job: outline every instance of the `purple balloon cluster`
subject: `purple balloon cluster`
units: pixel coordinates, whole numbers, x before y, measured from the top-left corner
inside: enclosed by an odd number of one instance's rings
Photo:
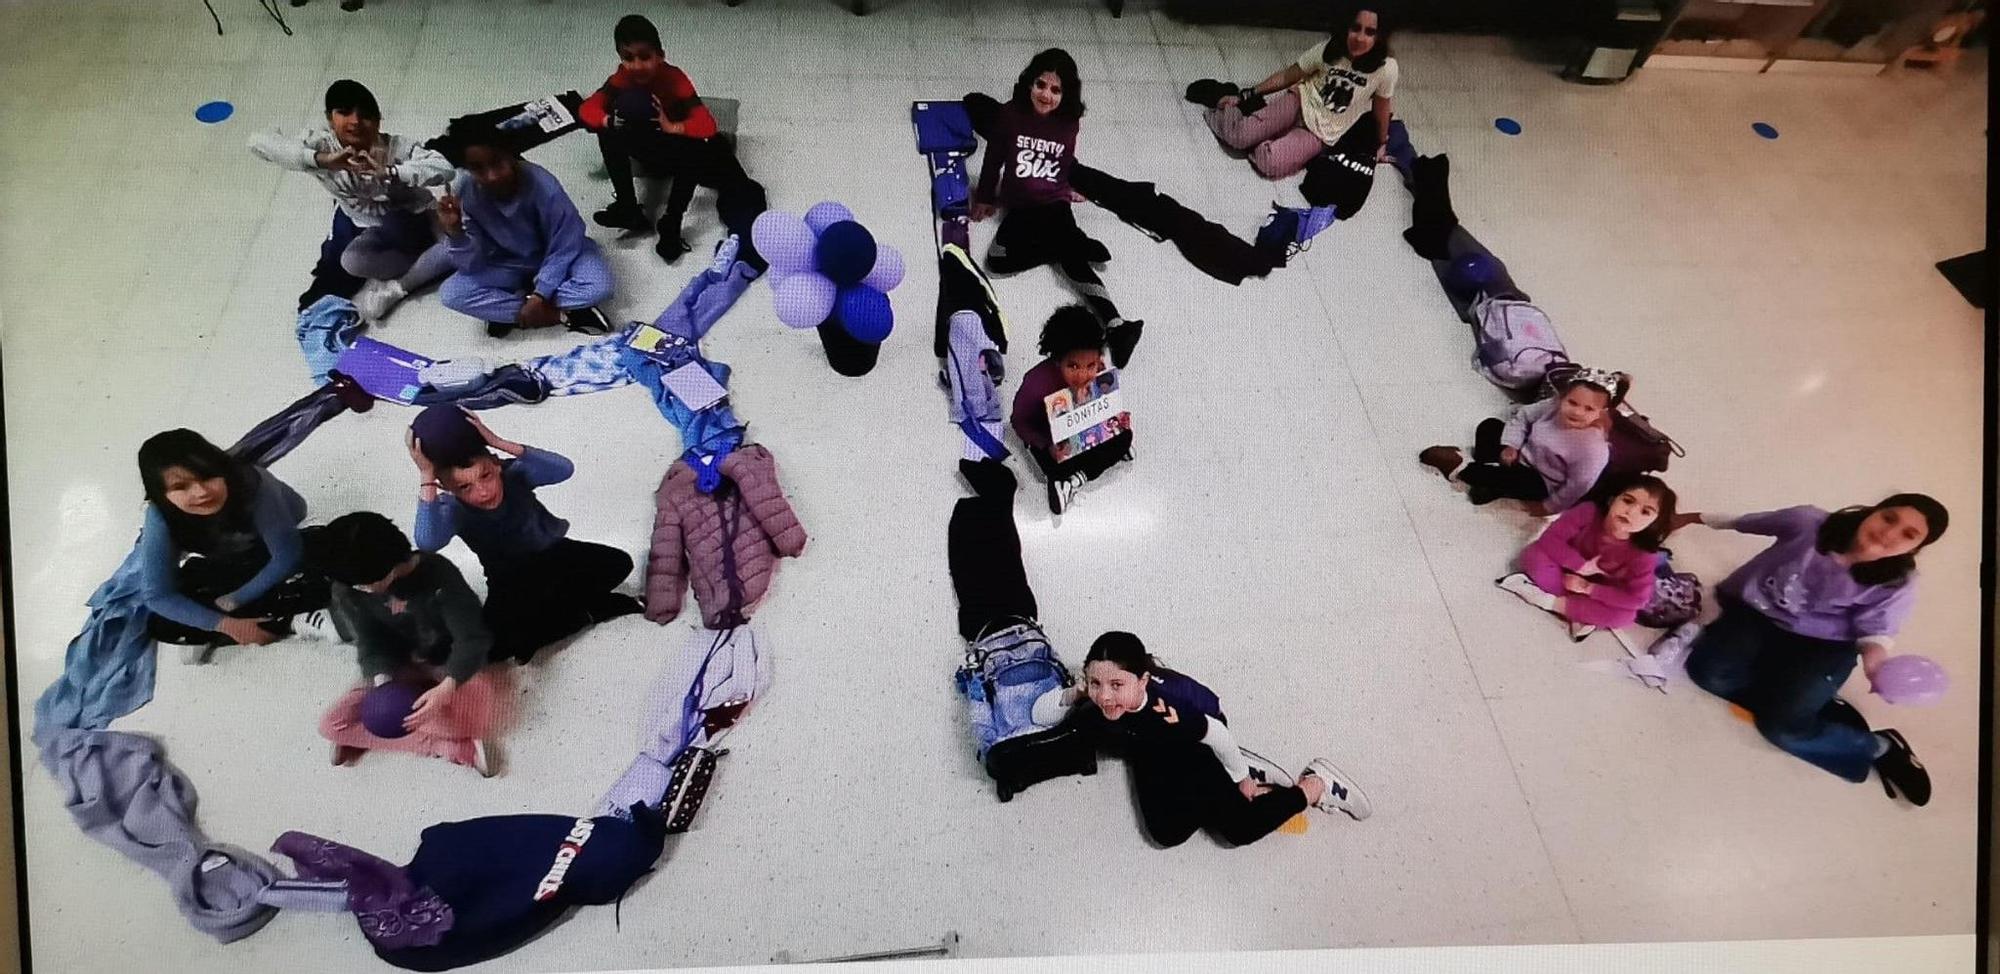
[[[887,294],[900,283],[906,270],[902,255],[893,248],[877,242],[844,205],[826,200],[810,208],[802,218],[771,209],[758,216],[752,227],[752,242],[770,264],[776,313],[783,323],[797,329],[814,328],[832,320],[858,341],[878,344],[887,338],[893,326],[893,313]]]

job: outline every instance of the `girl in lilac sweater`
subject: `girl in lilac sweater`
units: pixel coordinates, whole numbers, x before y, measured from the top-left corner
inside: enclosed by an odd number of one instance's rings
[[[1608,432],[1612,413],[1630,389],[1628,374],[1581,367],[1565,377],[1555,397],[1521,407],[1508,421],[1490,418],[1478,424],[1470,463],[1458,447],[1434,446],[1420,452],[1419,461],[1468,486],[1468,500],[1481,506],[1501,497],[1521,500],[1529,513],[1540,518],[1566,511],[1590,492],[1610,459]]]
[[[1078,228],[1070,204],[1085,201],[1068,183],[1084,108],[1077,65],[1066,51],[1055,47],[1036,54],[1020,75],[1006,104],[980,93],[968,94],[963,101],[976,130],[987,142],[980,178],[972,192],[971,218],[976,221],[991,217],[998,207],[1006,211],[988,252],[987,267],[996,274],[1011,274],[1053,262],[1106,327],[1113,365],[1123,368],[1139,338],[1143,322],[1123,319],[1093,266],[1110,260],[1107,249]]]
[[[1555,520],[1519,557],[1521,571],[1499,579],[1495,584],[1534,605],[1567,620],[1572,639],[1580,641],[1601,627],[1614,629],[1631,625],[1652,596],[1660,548],[1673,521],[1677,495],[1662,481],[1650,475],[1633,475],[1601,493],[1602,500],[1575,505]]]

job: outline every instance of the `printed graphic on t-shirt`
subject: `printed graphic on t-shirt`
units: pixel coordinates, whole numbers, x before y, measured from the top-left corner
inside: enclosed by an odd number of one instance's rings
[[[1322,102],[1329,111],[1343,114],[1352,105],[1356,91],[1366,87],[1369,79],[1368,75],[1347,68],[1330,67],[1319,87],[1319,95]]]
[[[1016,150],[1013,174],[1017,179],[1030,179],[1048,181],[1057,179],[1060,172],[1062,159],[1068,147],[1063,143],[1019,134],[1016,138]]]

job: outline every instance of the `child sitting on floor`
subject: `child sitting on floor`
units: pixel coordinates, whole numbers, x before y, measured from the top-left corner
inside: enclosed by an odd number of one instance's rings
[[[1421,452],[1419,461],[1469,486],[1468,499],[1480,506],[1502,497],[1523,500],[1528,513],[1541,518],[1566,511],[1589,493],[1611,458],[1608,433],[1612,412],[1629,392],[1630,377],[1624,373],[1582,367],[1564,377],[1556,396],[1521,407],[1508,421],[1490,417],[1477,426],[1471,461],[1467,463],[1459,447],[1433,446]]]
[[[447,134],[461,146],[467,173],[438,203],[438,213],[455,273],[440,287],[444,306],[484,321],[491,337],[503,337],[517,328],[536,328],[563,324],[571,330],[589,334],[608,334],[611,325],[596,307],[613,296],[613,274],[598,245],[587,237],[584,222],[558,179],[542,167],[522,160],[509,138],[492,124],[456,126]]]
[[[1067,459],[1057,460],[1053,453],[1055,446],[1045,400],[1048,396],[1066,388],[1075,396],[1082,395],[1104,369],[1106,329],[1090,309],[1077,304],[1058,309],[1046,322],[1041,332],[1039,349],[1047,358],[1024,374],[1014,400],[1011,419],[1015,430],[1043,471],[1048,481],[1048,501],[1052,513],[1062,514],[1081,486],[1130,456],[1133,437],[1129,428],[1104,442]]]
[[[1662,480],[1650,475],[1632,475],[1613,484],[1599,495],[1601,500],[1577,504],[1561,515],[1519,555],[1520,571],[1496,580],[1496,585],[1533,605],[1567,620],[1572,639],[1580,641],[1600,628],[1620,628],[1631,625],[1653,595],[1660,548],[1675,518],[1676,495]]]
[[[494,656],[526,663],[542,648],[594,624],[641,611],[637,599],[614,591],[633,570],[633,559],[621,549],[567,538],[568,522],[551,514],[535,494],[536,488],[564,482],[574,474],[574,464],[562,455],[499,438],[474,414],[448,405],[431,407],[421,414],[409,437],[410,454],[421,475],[415,537],[418,549],[439,552],[456,535],[478,556],[487,579],[488,595],[483,616],[494,637]],[[492,450],[510,458],[502,462]]]
[[[492,776],[484,738],[496,723],[494,679],[482,672],[490,655],[492,636],[481,616],[480,603],[455,566],[441,555],[414,551],[406,535],[384,516],[371,512],[355,512],[305,532],[306,558],[333,581],[332,606],[336,622],[353,637],[364,682],[348,691],[322,716],[321,734],[334,744],[333,764],[350,765],[369,749],[380,748],[436,756]],[[430,685],[416,700],[403,724],[405,735],[380,738],[362,723],[362,705],[372,689],[396,680]]]

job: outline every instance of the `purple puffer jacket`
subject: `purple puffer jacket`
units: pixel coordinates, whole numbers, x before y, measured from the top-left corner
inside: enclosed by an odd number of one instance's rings
[[[745,445],[731,452],[722,462],[723,484],[712,494],[702,494],[696,488],[696,473],[684,458],[673,462],[656,493],[656,517],[646,581],[645,618],[663,625],[678,616],[689,574],[707,628],[724,629],[743,623],[768,588],[779,557],[800,555],[808,538],[778,483],[773,455],[761,445]]]

